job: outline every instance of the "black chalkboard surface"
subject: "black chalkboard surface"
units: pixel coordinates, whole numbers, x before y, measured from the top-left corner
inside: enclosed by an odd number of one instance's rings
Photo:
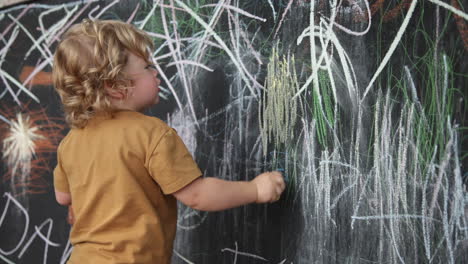
[[[462,1],[384,1],[312,1],[308,0],[248,1],[239,0],[155,1],[92,0],[80,1],[49,0],[5,6],[0,11],[0,136],[2,143],[0,198],[0,263],[65,263],[72,249],[68,239],[67,208],[55,202],[52,173],[56,163],[56,148],[68,131],[59,98],[53,88],[51,78],[52,57],[58,40],[67,28],[85,18],[121,20],[136,25],[150,34],[156,46],[153,56],[161,69],[162,101],[145,113],[160,118],[176,129],[205,175],[230,180],[250,180],[264,170],[282,170],[288,187],[279,202],[265,205],[250,205],[220,212],[199,212],[179,204],[178,228],[172,263],[468,263],[468,221],[466,109],[468,60],[468,6]]]

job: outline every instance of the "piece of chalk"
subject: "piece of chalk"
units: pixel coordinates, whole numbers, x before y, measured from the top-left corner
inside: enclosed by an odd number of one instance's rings
[[[285,183],[286,182],[289,182],[289,178],[287,176],[287,174],[286,174],[284,169],[282,168],[278,168],[275,170],[281,172],[284,178]]]

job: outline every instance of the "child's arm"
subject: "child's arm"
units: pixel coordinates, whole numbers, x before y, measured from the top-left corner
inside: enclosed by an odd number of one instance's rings
[[[67,221],[70,225],[73,225],[75,221],[75,219],[73,209],[71,203],[68,208],[68,212]]]
[[[57,202],[62,205],[70,205],[71,203],[71,195],[69,193],[61,192],[57,190],[55,190],[55,194]]]
[[[73,209],[71,205],[71,196],[69,193],[61,192],[57,190],[55,190],[55,194],[57,202],[62,205],[68,206],[68,213],[67,220],[70,225],[73,225],[74,223],[74,216]]]
[[[274,202],[278,200],[285,187],[284,181],[282,175],[278,172],[267,172],[259,175],[253,180],[248,182],[238,181],[227,181],[210,177],[204,178],[200,178],[173,194],[177,200],[194,209],[204,211],[217,211],[235,207],[255,202],[259,203]]]

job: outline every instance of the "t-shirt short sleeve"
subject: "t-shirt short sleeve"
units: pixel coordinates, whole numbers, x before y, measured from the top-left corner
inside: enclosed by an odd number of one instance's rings
[[[181,189],[202,175],[201,171],[193,159],[190,153],[185,145],[174,129],[170,128],[161,138],[152,152],[148,164],[148,170],[150,175],[158,184],[161,188],[164,194],[171,194]]]
[[[54,188],[59,191],[61,192],[68,193],[70,192],[69,187],[69,183],[62,165],[61,154],[61,149],[59,145],[57,152],[57,164],[55,168],[53,173],[54,181]]]

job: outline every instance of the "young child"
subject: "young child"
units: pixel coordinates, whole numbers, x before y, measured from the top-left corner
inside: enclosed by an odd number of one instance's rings
[[[54,171],[54,183],[57,202],[63,205],[73,205],[74,218],[70,236],[70,240],[74,248],[68,263],[77,264],[88,263],[111,264],[124,263],[170,263],[176,230],[177,200],[196,210],[209,211],[223,210],[255,202],[262,203],[277,201],[285,187],[282,175],[277,172],[266,172],[247,182],[226,181],[209,177],[204,177],[176,131],[159,119],[141,114],[143,110],[159,102],[158,74],[150,60],[153,43],[146,33],[129,24],[116,21],[87,20],[72,26],[63,37],[56,50],[54,58],[53,75],[54,85],[62,101],[67,121],[72,128],[61,142],[57,150],[58,164]]]

